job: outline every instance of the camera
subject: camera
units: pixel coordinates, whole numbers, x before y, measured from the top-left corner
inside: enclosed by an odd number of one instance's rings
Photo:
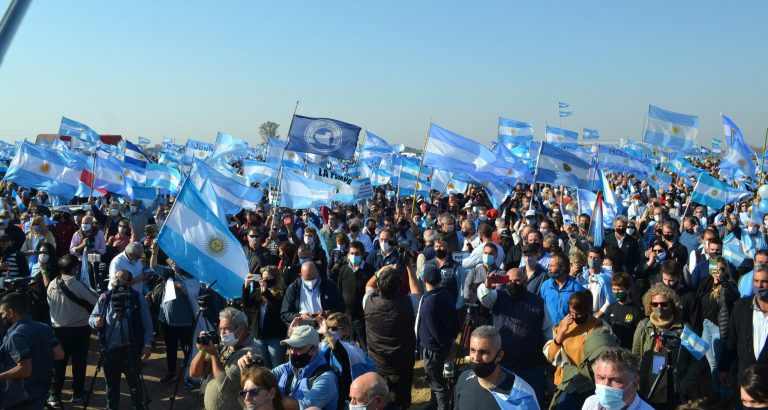
[[[670,350],[674,350],[678,348],[680,344],[680,332],[671,330],[663,329],[657,329],[652,333],[652,337],[657,338],[660,342],[663,348]]]
[[[205,331],[203,335],[197,337],[196,342],[201,345],[207,345],[211,343],[215,345],[220,342],[220,336],[217,330],[210,330],[209,331]]]
[[[101,262],[101,255],[97,253],[93,254],[89,254],[87,255],[87,259],[89,263],[97,263]]]
[[[265,364],[263,359],[259,356],[255,356],[251,358],[253,359],[248,360],[247,364],[246,364],[245,368],[248,369],[259,367],[264,367]]]
[[[131,295],[129,286],[122,285],[124,286],[118,286],[113,289],[111,296],[111,304],[113,309],[117,315],[121,315],[125,312],[125,308],[128,304]]]

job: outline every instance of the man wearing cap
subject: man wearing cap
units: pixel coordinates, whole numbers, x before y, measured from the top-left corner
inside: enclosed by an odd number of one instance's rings
[[[443,374],[444,365],[448,361],[453,341],[458,331],[458,322],[454,310],[454,299],[448,291],[441,286],[442,277],[440,269],[436,264],[425,264],[423,279],[425,286],[426,292],[420,301],[416,322],[416,331],[419,344],[423,352],[424,368],[428,383],[431,389],[430,407],[440,410],[448,409],[449,403],[449,385]]]
[[[50,230],[55,239],[57,256],[60,257],[69,253],[68,249],[74,234],[79,228],[73,219],[71,210],[65,205],[54,210],[54,214],[53,218],[55,222],[54,226]]]
[[[295,406],[304,409],[312,406],[326,410],[335,410],[337,406],[337,401],[345,399],[339,397],[339,390],[337,377],[333,369],[327,362],[323,355],[318,354],[319,342],[319,335],[313,326],[305,325],[294,327],[289,338],[280,342],[288,347],[290,361],[271,370],[279,382],[279,388],[284,396]]]

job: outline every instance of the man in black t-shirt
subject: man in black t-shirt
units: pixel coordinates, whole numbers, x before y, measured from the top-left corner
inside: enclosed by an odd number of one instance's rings
[[[500,366],[504,353],[501,349],[501,338],[497,330],[491,326],[480,326],[472,332],[469,351],[471,368],[463,372],[459,377],[454,393],[454,408],[459,410],[464,409],[503,409],[511,407],[535,410],[539,408],[534,390],[528,383],[514,373]]]
[[[632,277],[627,273],[623,272],[619,272],[614,274],[611,280],[611,285],[613,297],[616,302],[609,305],[603,317],[610,325],[615,335],[618,337],[621,347],[631,350],[636,327],[640,321],[645,316],[642,307],[632,299]]]

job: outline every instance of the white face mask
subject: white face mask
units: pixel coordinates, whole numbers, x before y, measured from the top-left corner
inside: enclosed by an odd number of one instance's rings
[[[754,226],[750,226],[748,229],[749,234],[752,235],[756,234],[758,230],[757,227],[757,226],[752,225]]]
[[[657,222],[661,222],[662,220],[662,216],[660,215],[654,215],[654,221]]]
[[[119,214],[119,210],[114,208],[111,208],[109,211],[109,215],[115,217],[113,216],[117,216]]]
[[[310,289],[313,289],[316,283],[317,283],[317,278],[310,280],[302,280],[303,284]]]
[[[237,342],[237,338],[236,338],[234,333],[230,332],[221,336],[221,343],[225,346],[234,346]]]
[[[360,404],[352,405],[354,404],[349,404],[349,410],[366,410],[368,406],[371,402],[374,399],[371,399],[368,403],[364,404]]]
[[[38,259],[40,264],[42,265],[46,264],[49,260],[49,255],[47,254],[41,254]]]
[[[309,245],[313,245],[314,243],[314,237],[310,236],[304,236],[304,240],[305,244]]]
[[[83,224],[82,226],[82,230],[85,231],[90,231],[92,227],[92,225],[90,224]]]
[[[387,252],[391,247],[391,245],[387,242],[380,242],[380,246],[382,251]]]

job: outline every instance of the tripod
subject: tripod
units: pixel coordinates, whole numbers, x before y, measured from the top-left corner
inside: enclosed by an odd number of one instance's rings
[[[464,307],[466,307],[466,312],[462,329],[456,354],[453,360],[453,374],[446,377],[449,387],[449,408],[453,408],[453,391],[461,373],[461,366],[465,364],[464,359],[468,352],[471,335],[475,325],[478,304],[465,303]]]
[[[140,358],[137,354],[131,336],[130,323],[127,327],[123,325],[122,321],[125,315],[124,311],[125,307],[117,308],[113,307],[114,312],[113,319],[120,324],[120,336],[121,344],[127,349],[128,357],[125,362],[127,363],[126,375],[136,375],[135,379],[136,383],[129,383],[129,391],[132,403],[139,409],[147,409],[150,401],[140,363],[136,366],[135,358]],[[84,402],[83,409],[87,409],[93,390],[96,378],[103,364],[104,357],[107,352],[105,348],[100,348],[100,356]],[[110,330],[105,341],[107,348],[115,330],[115,325]],[[126,343],[127,339],[131,343]]]
[[[674,398],[674,392],[678,393],[679,397],[679,382],[676,365],[677,360],[672,364],[672,347],[668,346],[662,346],[665,363],[660,370],[646,398],[651,399],[659,386],[661,380],[665,380],[666,392],[666,403],[671,404],[676,404],[681,401]],[[680,347],[678,344],[677,349],[677,359],[679,359]]]

